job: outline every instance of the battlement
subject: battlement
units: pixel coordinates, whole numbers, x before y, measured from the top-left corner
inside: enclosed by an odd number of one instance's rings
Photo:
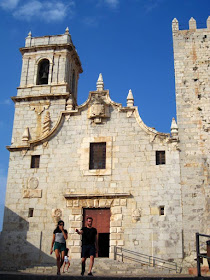
[[[173,33],[175,33],[179,31],[183,31],[179,29],[179,23],[177,19],[175,17],[172,22],[172,29]],[[196,21],[192,16],[191,19],[189,21],[189,30],[195,31],[198,30],[197,27]],[[210,30],[210,16],[209,16],[206,22],[206,29],[209,30]],[[201,30],[203,30],[202,28]]]
[[[27,36],[25,42],[25,47],[35,47],[43,45],[53,45],[68,44],[72,44],[71,35],[70,35],[68,27],[67,27],[64,34],[59,35],[55,35],[39,37],[32,37],[32,35],[30,31]]]

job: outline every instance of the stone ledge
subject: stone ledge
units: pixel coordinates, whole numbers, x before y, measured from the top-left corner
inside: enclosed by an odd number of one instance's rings
[[[131,193],[107,193],[105,194],[64,194],[64,197],[67,199],[80,199],[97,198],[111,198],[126,197],[130,197],[132,196]]]

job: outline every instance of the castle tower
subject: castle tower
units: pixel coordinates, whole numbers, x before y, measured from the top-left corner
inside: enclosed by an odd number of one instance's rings
[[[206,234],[210,234],[210,207],[210,190],[209,186],[210,180],[209,166],[210,162],[210,96],[210,66],[209,62],[210,32],[210,16],[207,21],[207,28],[201,29],[197,29],[195,20],[192,17],[189,22],[189,30],[179,30],[179,23],[175,18],[172,23],[173,35],[175,74],[176,95],[177,117],[177,123],[179,128],[180,150],[180,164],[182,192],[183,214],[184,252],[186,257],[191,255],[193,263],[195,248],[195,233],[198,232]]]

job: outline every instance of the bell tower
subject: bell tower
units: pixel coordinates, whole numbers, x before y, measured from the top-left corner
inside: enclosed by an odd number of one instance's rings
[[[53,127],[61,111],[72,109],[77,105],[77,91],[79,74],[83,72],[80,60],[70,35],[68,27],[66,28],[65,33],[61,35],[52,36],[34,37],[29,33],[25,41],[25,47],[19,49],[22,55],[22,68],[20,84],[18,88],[17,96],[11,98],[15,104],[15,115],[12,142],[12,146],[16,146],[24,145],[27,141],[34,140],[42,136],[46,128],[46,119],[48,126],[48,130]]]
[[[75,104],[77,103],[77,89],[79,74],[83,72],[79,57],[71,39],[71,36],[67,27],[63,35],[38,37],[33,37],[30,31],[25,42],[25,47],[21,48],[20,51],[22,55],[23,62],[20,86],[18,89],[18,96],[25,96],[27,95],[34,96],[38,94],[71,94]]]

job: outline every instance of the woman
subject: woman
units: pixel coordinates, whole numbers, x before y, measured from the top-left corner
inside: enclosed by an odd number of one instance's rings
[[[53,237],[52,242],[50,255],[53,251],[53,246],[54,244],[54,249],[57,261],[57,275],[60,275],[60,270],[63,264],[64,260],[65,253],[66,247],[66,241],[68,237],[67,231],[64,228],[64,223],[61,219],[53,233]]]

